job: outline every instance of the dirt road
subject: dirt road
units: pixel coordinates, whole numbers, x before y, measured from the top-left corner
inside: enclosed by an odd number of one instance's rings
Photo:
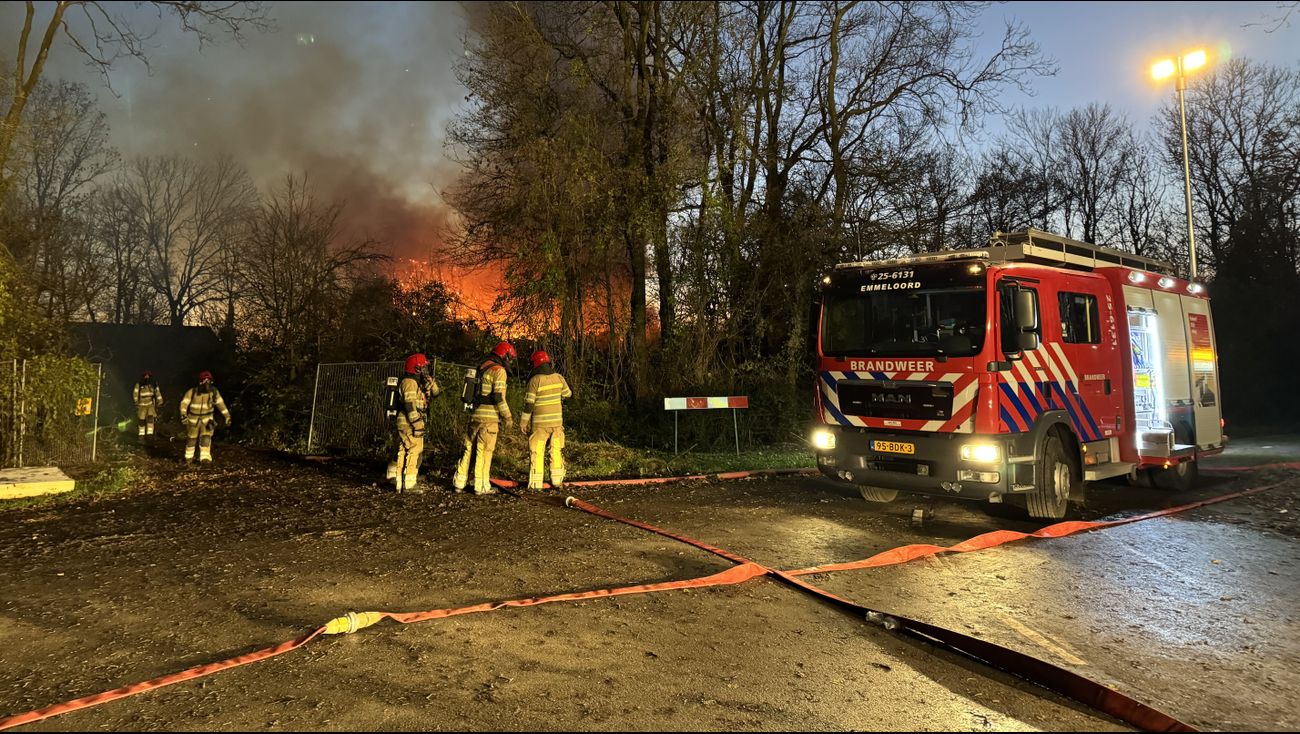
[[[289,638],[349,610],[413,611],[705,575],[728,568],[725,561],[672,541],[553,504],[435,492],[420,496],[386,494],[371,485],[370,467],[310,462],[227,447],[212,470],[189,471],[169,457],[141,458],[141,486],[115,499],[0,512],[0,555],[0,715],[23,711],[255,649]],[[768,580],[743,585],[514,609],[406,626],[385,623],[352,636],[322,639],[287,656],[32,725],[29,729],[729,729],[1111,730],[1125,727],[1035,687],[873,627]],[[1200,727],[1239,730],[1300,728],[1300,597],[1300,473],[1263,471],[1248,475],[1207,475],[1204,487],[1189,497],[1103,484],[1092,488],[1085,517],[1124,514],[1274,481],[1283,485],[1270,492],[1176,516],[1058,540],[1038,541],[893,567],[815,577],[816,583],[855,601],[985,637],[1087,674]],[[850,489],[817,479],[780,479],[582,491],[582,497],[621,514],[663,525],[782,569],[856,559],[909,542],[951,543],[999,527],[1032,531],[1043,524],[962,504],[934,502],[935,518],[919,529],[908,523],[913,504],[867,505]],[[1286,455],[1294,443],[1239,443],[1220,465]]]

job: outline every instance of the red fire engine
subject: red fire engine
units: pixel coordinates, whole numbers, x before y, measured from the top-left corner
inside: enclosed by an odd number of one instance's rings
[[[811,439],[823,474],[859,485],[865,500],[892,501],[899,491],[1024,504],[1033,518],[1061,518],[1086,481],[1122,476],[1174,489],[1189,488],[1196,479],[1198,459],[1224,449],[1215,342],[1208,298],[1202,285],[1174,277],[1168,263],[1031,229],[1023,232],[994,234],[987,249],[842,264],[824,279],[818,341],[817,423]]]

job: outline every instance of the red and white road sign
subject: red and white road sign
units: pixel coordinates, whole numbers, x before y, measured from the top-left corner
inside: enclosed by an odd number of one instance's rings
[[[664,409],[668,411],[679,410],[718,409],[748,409],[748,396],[728,396],[726,397],[677,397],[664,399]]]

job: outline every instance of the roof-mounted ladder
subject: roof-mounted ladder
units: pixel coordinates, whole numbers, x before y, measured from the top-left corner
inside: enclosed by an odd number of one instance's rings
[[[1031,228],[1026,230],[1008,233],[998,232],[991,236],[988,247],[975,250],[956,250],[880,260],[872,260],[838,264],[835,269],[875,268],[972,259],[999,261],[1027,261],[1089,269],[1104,267],[1124,267],[1142,271],[1173,275],[1174,269],[1171,263],[1077,240]]]
[[[1026,230],[1008,233],[998,232],[991,236],[987,250],[991,258],[996,260],[1045,262],[1093,269],[1103,267],[1123,267],[1155,273],[1172,274],[1174,269],[1171,263],[1073,239],[1031,228]]]

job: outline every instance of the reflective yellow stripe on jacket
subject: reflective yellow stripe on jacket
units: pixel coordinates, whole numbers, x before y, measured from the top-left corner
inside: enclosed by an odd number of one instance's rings
[[[159,388],[155,385],[148,385],[136,384],[134,387],[134,396],[135,404],[140,407],[144,407],[156,405],[161,403],[161,393]]]
[[[506,400],[506,371],[502,366],[494,362],[488,362],[480,367],[479,405],[472,414],[472,419],[480,422],[497,423],[499,419],[508,422],[512,421],[512,415]]]
[[[557,373],[535,375],[528,381],[524,402],[524,416],[531,414],[532,426],[540,428],[562,426],[563,422],[562,411],[562,400],[572,396],[572,392],[564,377]]]
[[[201,393],[195,388],[191,388],[185,393],[180,405],[181,418],[212,416],[218,409],[228,421],[230,414],[218,390],[214,386],[208,393]]]

